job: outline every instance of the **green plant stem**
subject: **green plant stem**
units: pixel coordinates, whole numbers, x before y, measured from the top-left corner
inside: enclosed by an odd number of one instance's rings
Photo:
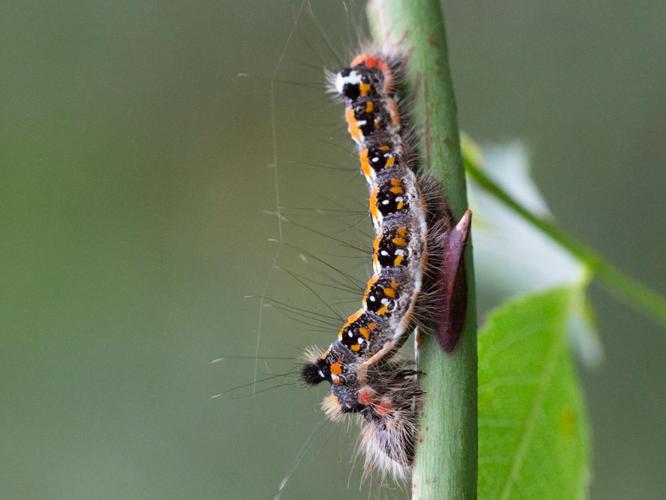
[[[666,299],[657,293],[617,268],[593,250],[579,242],[556,226],[553,221],[533,214],[485,174],[480,168],[472,153],[466,151],[464,155],[464,163],[467,174],[477,184],[521,217],[557,243],[585,265],[593,275],[603,283],[621,299],[639,311],[647,314],[662,325],[666,327]]]
[[[444,355],[433,335],[420,335],[418,350],[419,369],[425,373],[422,382],[426,395],[420,422],[420,433],[417,445],[412,487],[413,498],[423,500],[475,499],[476,495],[477,469],[477,355],[475,291],[471,244],[465,251],[465,265],[468,293],[468,305],[464,331],[452,355]],[[443,17],[438,0],[371,0],[368,5],[368,15],[375,40],[382,46],[393,47],[407,56],[405,81],[406,93],[413,108],[412,118],[420,136],[420,167],[429,171],[440,181],[453,215],[459,219],[467,208],[466,188],[453,90],[449,67]]]

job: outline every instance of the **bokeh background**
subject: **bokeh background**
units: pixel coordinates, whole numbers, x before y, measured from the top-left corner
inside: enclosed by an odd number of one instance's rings
[[[342,278],[327,263],[363,280],[368,258],[315,230],[349,243],[367,245],[364,192],[342,123],[341,109],[324,97],[321,68],[340,64],[334,53],[350,54],[362,18],[360,2],[318,1],[298,20],[281,64],[279,58],[293,28],[300,1],[25,1],[0,4],[0,229],[0,333],[0,499],[271,499],[284,475],[294,470],[282,498],[406,498],[405,491],[360,481],[359,465],[349,463],[355,431],[322,422],[318,406],[323,391],[300,389],[287,377],[250,387],[211,397],[254,379],[259,300],[271,271],[267,297],[326,315],[327,305],[350,312],[348,293],[321,285],[323,303],[294,277],[304,276],[331,284]],[[666,3],[657,0],[565,2],[514,0],[504,1],[445,1],[452,64],[462,128],[480,142],[523,141],[529,149],[535,177],[562,226],[662,293],[666,293],[666,211],[664,207],[666,103]],[[666,332],[595,286],[592,294],[607,358],[598,370],[581,369],[593,431],[593,499],[664,498]],[[274,308],[264,308],[260,356],[297,357],[305,344],[328,342],[334,330]],[[274,142],[277,148],[280,200],[286,218],[278,269],[270,271],[278,237],[275,209]],[[289,372],[294,360],[259,360],[258,375]],[[352,212],[319,214],[303,208],[338,207]],[[309,446],[298,465],[294,464],[310,435]],[[211,361],[231,354],[251,358]]]

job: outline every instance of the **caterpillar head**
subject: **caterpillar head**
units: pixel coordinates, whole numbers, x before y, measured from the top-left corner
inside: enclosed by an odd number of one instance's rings
[[[317,385],[325,380],[331,382],[331,375],[330,366],[325,359],[320,358],[313,362],[303,365],[301,373],[301,379],[308,385]]]
[[[315,348],[309,349],[305,355],[306,361],[301,370],[301,379],[307,385],[317,385],[322,382],[325,381],[335,385],[342,384],[349,384],[354,378],[347,368],[347,362],[345,354],[342,350],[343,348],[334,344],[326,351],[322,353]]]

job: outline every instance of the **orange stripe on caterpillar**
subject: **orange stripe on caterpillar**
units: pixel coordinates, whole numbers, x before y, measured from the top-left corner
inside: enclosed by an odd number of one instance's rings
[[[370,183],[374,178],[374,174],[373,167],[371,167],[369,157],[369,152],[367,148],[363,148],[359,154],[362,173]]]
[[[372,219],[376,226],[379,220],[378,199],[379,188],[375,186],[372,188],[369,199],[369,211]]]
[[[345,114],[345,118],[347,122],[348,126],[348,132],[352,138],[357,142],[361,140],[363,134],[362,133],[359,123],[354,114],[354,111],[351,107],[346,109]]]

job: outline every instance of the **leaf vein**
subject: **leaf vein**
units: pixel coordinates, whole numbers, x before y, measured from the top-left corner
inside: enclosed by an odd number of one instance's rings
[[[551,344],[549,347],[544,368],[539,381],[539,388],[536,393],[526,420],[525,428],[520,437],[519,445],[512,466],[510,473],[505,482],[500,497],[501,500],[507,500],[517,480],[534,433],[535,428],[537,424],[538,416],[541,411],[547,392],[549,386],[556,368],[558,355],[562,344],[560,336],[556,330],[551,337]]]

